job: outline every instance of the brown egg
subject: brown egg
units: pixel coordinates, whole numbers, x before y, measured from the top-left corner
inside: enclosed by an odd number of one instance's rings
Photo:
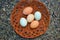
[[[25,9],[24,7],[23,14],[27,15],[32,13],[33,9],[32,7],[26,7]]]
[[[30,25],[31,28],[37,28],[39,24],[39,22],[37,21],[33,21]]]
[[[32,22],[34,19],[34,15],[33,14],[29,14],[27,17],[27,21],[30,22]]]

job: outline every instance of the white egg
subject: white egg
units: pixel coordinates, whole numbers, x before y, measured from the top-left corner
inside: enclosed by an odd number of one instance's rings
[[[41,18],[41,12],[37,11],[36,11],[34,15],[34,16],[36,20],[40,20]]]
[[[20,21],[20,25],[23,27],[27,26],[27,20],[25,18],[21,18]]]
[[[32,22],[34,19],[34,15],[33,14],[29,14],[27,17],[27,21],[30,22]]]

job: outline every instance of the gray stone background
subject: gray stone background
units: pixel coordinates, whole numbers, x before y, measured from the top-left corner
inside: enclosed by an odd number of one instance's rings
[[[10,15],[12,10],[17,2],[19,2],[19,0],[0,0],[0,40],[60,40],[60,24],[59,26],[60,22],[60,0],[38,0],[44,3],[48,9],[50,13],[50,18],[51,18],[49,27],[45,34],[42,35],[38,37],[33,39],[29,39],[23,38],[16,34],[13,29],[10,23]]]

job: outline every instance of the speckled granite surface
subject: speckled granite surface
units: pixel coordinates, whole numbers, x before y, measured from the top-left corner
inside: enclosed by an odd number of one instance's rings
[[[10,23],[10,16],[11,12],[14,7],[14,5],[18,2],[20,1],[18,0],[0,0],[0,40],[60,40],[60,24],[59,26],[60,22],[60,0],[38,0],[44,3],[49,10],[50,12],[50,18],[51,18],[49,27],[45,34],[44,34],[39,37],[33,39],[29,39],[23,38],[16,34],[13,29]]]

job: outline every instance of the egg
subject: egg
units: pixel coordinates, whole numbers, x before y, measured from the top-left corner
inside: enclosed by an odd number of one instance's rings
[[[32,22],[34,19],[34,15],[33,14],[29,14],[27,17],[27,21],[30,22]]]
[[[37,11],[34,13],[34,16],[36,20],[40,20],[41,18],[41,12]]]
[[[25,9],[24,7],[23,14],[27,15],[32,13],[33,9],[32,7],[26,7]]]
[[[25,18],[21,18],[20,20],[20,24],[22,27],[26,27],[27,25],[27,20]]]
[[[35,20],[32,22],[31,21],[30,28],[37,28],[39,26],[39,22]]]

